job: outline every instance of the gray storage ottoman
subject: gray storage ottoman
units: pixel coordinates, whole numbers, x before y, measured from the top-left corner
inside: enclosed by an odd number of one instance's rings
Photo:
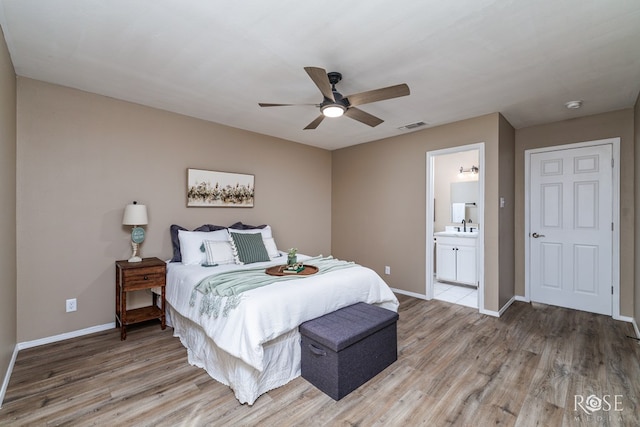
[[[301,344],[301,376],[335,400],[339,400],[369,380],[397,360],[397,338],[396,325],[399,314],[389,310],[364,303],[358,303],[304,323],[299,328],[302,337]]]

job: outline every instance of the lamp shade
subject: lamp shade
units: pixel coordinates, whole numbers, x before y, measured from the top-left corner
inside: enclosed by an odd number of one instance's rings
[[[130,204],[125,207],[122,224],[125,225],[148,225],[147,209],[145,205],[141,205],[134,201],[133,204]]]

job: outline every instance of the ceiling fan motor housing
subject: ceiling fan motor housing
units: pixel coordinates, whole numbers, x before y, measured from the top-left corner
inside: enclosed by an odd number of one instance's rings
[[[338,72],[328,72],[327,75],[331,84],[334,85],[341,81],[342,77],[342,74]]]
[[[324,101],[319,105],[322,107],[327,105],[331,105],[338,104],[343,106],[347,109],[350,105],[347,98],[344,98],[340,93],[335,90],[331,91],[333,92],[334,100],[329,99],[324,97]]]
[[[320,106],[321,108],[330,105],[336,105],[343,106],[346,110],[349,106],[348,100],[343,97],[337,90],[334,86],[342,80],[342,74],[338,72],[328,72],[327,75],[329,82],[332,86],[332,92],[334,100],[329,99],[325,97],[323,102]]]

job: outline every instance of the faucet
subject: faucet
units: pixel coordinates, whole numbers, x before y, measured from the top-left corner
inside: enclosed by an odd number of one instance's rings
[[[463,231],[466,232],[466,222],[464,218],[462,221],[463,227]]]

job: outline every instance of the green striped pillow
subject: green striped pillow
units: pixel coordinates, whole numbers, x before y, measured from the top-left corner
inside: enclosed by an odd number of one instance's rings
[[[231,236],[237,250],[239,261],[244,264],[267,261],[270,261],[269,256],[264,244],[261,233],[255,233],[247,234],[230,232]]]

